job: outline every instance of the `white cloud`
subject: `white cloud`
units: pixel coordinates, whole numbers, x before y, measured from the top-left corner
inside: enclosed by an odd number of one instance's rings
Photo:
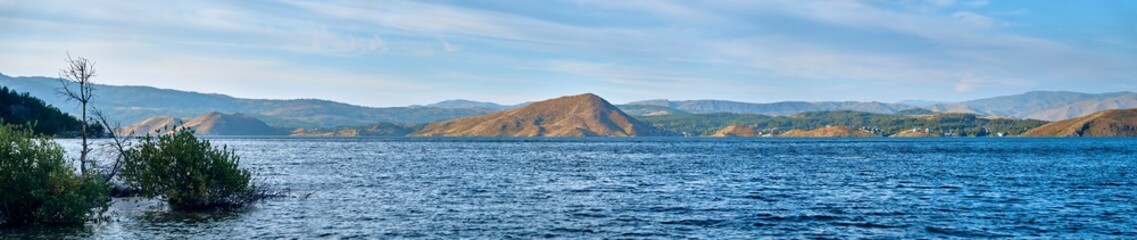
[[[986,86],[991,84],[992,82],[984,78],[974,76],[973,74],[967,74],[965,77],[957,82],[954,89],[958,92],[971,92],[976,90],[976,88]]]
[[[457,46],[452,44],[444,38],[440,35],[442,34],[437,34],[436,37],[438,40],[442,45],[442,49],[448,52],[456,52],[460,50],[461,49]]]
[[[996,21],[989,17],[975,13],[966,11],[952,13],[952,17],[964,23],[974,26],[982,28],[989,28],[995,25]]]

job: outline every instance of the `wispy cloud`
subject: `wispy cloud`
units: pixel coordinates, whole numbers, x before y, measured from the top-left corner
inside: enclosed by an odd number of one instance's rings
[[[448,52],[456,52],[460,50],[460,49],[457,45],[452,44],[444,38],[443,38],[441,34],[439,34],[435,36],[441,44],[442,45],[442,49]]]

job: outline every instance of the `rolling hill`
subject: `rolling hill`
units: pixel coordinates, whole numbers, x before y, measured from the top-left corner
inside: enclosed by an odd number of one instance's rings
[[[259,120],[250,116],[242,114],[226,114],[215,112],[210,112],[191,119],[181,119],[168,116],[158,116],[149,118],[119,130],[119,132],[126,133],[132,132],[137,135],[141,135],[149,133],[164,133],[176,126],[193,128],[197,134],[206,135],[282,135],[287,133],[283,130],[271,127]]]
[[[665,132],[643,123],[621,111],[605,100],[593,94],[572,95],[533,103],[514,109],[483,115],[455,119],[428,125],[410,136],[510,136],[514,137],[607,136],[647,136],[664,135]]]
[[[760,137],[762,133],[750,126],[738,125],[730,125],[712,133],[707,136],[714,137]]]
[[[879,137],[881,136],[868,131],[855,129],[845,126],[825,126],[825,127],[809,130],[794,129],[778,135],[780,137]]]
[[[1116,137],[1120,136],[1129,137],[1137,136],[1137,109],[1125,109],[1123,110],[1105,110],[1081,117],[1051,123],[1038,127],[1026,132],[1021,136],[1042,137],[1046,136],[1067,137]]]

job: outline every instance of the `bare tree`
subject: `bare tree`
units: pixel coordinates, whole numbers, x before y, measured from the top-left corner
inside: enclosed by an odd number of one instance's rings
[[[94,118],[102,124],[105,128],[109,129],[108,133],[113,141],[107,144],[111,146],[104,146],[103,149],[109,149],[113,150],[110,154],[112,159],[114,160],[104,177],[104,181],[109,182],[114,178],[122,167],[125,160],[126,150],[129,146],[129,140],[134,138],[134,134],[133,130],[123,130],[126,132],[117,132],[118,129],[124,129],[119,122],[111,123],[102,111],[94,107],[93,110]]]
[[[66,97],[68,101],[75,101],[79,103],[81,107],[81,120],[82,124],[80,133],[82,141],[80,156],[80,171],[83,175],[87,173],[87,158],[90,148],[88,141],[88,120],[87,115],[88,105],[93,97],[93,84],[90,79],[95,76],[94,62],[82,57],[76,58],[72,58],[69,54],[66,60],[68,67],[60,70],[60,83],[63,85],[59,92]]]

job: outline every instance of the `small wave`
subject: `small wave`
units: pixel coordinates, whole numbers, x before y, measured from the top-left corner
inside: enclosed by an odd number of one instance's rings
[[[992,233],[979,231],[973,231],[950,228],[951,227],[943,227],[945,228],[928,226],[925,230],[930,233],[946,235],[958,237],[971,238],[1005,238],[1014,237],[1014,235],[996,233]]]
[[[795,215],[793,216],[774,216],[762,217],[759,219],[766,221],[772,221],[776,222],[781,221],[797,222],[810,221],[832,221],[842,219],[842,218],[838,216],[824,215]]]
[[[712,226],[720,224],[726,221],[725,220],[709,219],[684,219],[686,220],[670,221],[664,221],[660,224],[671,225],[679,225],[700,226]]]
[[[605,218],[609,216],[605,214],[591,213],[572,213],[571,215],[572,217],[591,218]]]
[[[867,222],[835,222],[834,225],[841,226],[849,226],[861,228],[885,229],[898,228],[904,228],[908,225],[892,225],[882,224]]]
[[[649,210],[647,211],[654,212],[687,212],[691,211],[691,209],[686,207],[651,207],[647,209]]]
[[[670,235],[662,233],[650,232],[626,232],[628,233],[622,233],[621,236],[625,237],[644,238],[648,238],[669,237],[675,237]]]
[[[577,233],[594,233],[595,231],[591,229],[577,229],[571,228],[557,227],[559,228],[554,228],[550,230],[556,232]]]

